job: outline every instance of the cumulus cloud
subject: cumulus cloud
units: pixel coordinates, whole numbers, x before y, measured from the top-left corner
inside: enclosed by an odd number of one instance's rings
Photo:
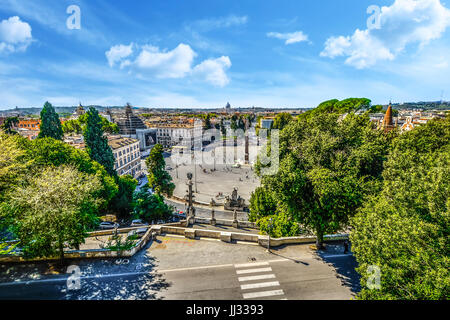
[[[394,60],[397,55],[403,51],[408,44],[418,44],[422,47],[432,40],[440,38],[450,24],[450,10],[443,6],[439,0],[396,0],[390,7],[382,6],[380,14],[380,27],[362,30],[356,29],[352,36],[345,36],[331,37],[326,40],[324,49],[320,55],[326,57],[334,58],[340,56],[347,56],[345,63],[360,69],[375,65],[377,62],[385,60]]]
[[[196,54],[189,45],[181,43],[173,50],[164,52],[159,50],[159,48],[151,46],[145,46],[135,61],[135,66],[141,69],[153,71],[158,78],[182,78],[191,71],[191,66]]]
[[[116,63],[120,63],[121,68],[129,67],[133,70],[153,76],[162,79],[171,78],[175,79],[189,76],[193,76],[198,79],[202,79],[216,86],[224,87],[230,81],[225,71],[231,67],[231,61],[226,55],[216,59],[208,59],[194,66],[194,60],[197,54],[189,45],[180,43],[177,47],[171,50],[162,50],[158,47],[149,45],[139,46],[135,45],[138,49],[134,58],[132,58],[133,50],[127,46],[121,45],[113,46],[106,54],[110,66],[113,67]]]
[[[32,30],[29,24],[20,20],[19,16],[13,16],[6,20],[1,21],[0,26],[0,52],[12,53],[18,51],[25,51],[31,42],[32,40]]]
[[[308,36],[301,31],[296,31],[298,32],[289,33],[285,33],[271,32],[267,33],[267,36],[273,38],[281,39],[282,40],[286,40],[284,45],[287,45],[305,41],[308,41]]]
[[[193,74],[202,77],[207,81],[218,87],[223,87],[227,85],[230,81],[225,71],[231,67],[231,62],[228,56],[223,56],[216,59],[209,59],[204,61],[198,65],[193,68]]]
[[[129,46],[123,45],[117,45],[110,48],[105,54],[109,63],[110,67],[114,66],[116,62],[120,62],[121,61],[125,58],[129,56],[133,53],[133,45],[132,42]],[[122,66],[124,66],[124,64],[128,64],[126,60],[122,62]]]

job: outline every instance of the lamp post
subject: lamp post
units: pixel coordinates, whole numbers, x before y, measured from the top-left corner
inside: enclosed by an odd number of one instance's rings
[[[212,151],[213,159],[213,171],[216,171],[216,168],[215,163],[216,165],[215,158],[215,147]]]
[[[188,188],[188,193],[187,197],[188,203],[188,210],[187,208],[188,213],[187,217],[188,221],[189,221],[191,217],[195,217],[195,210],[193,206],[193,202],[192,185],[192,173],[188,172],[190,173],[187,173],[188,183],[187,182]]]
[[[194,147],[194,151],[191,158],[192,159],[194,160],[194,177],[195,181],[194,179],[195,185],[195,193],[198,193],[197,188],[197,171],[196,167],[195,154],[195,149]]]
[[[269,235],[268,240],[268,248],[267,250],[270,254],[270,233],[272,229],[272,218],[269,219],[268,230],[269,228],[268,237]]]

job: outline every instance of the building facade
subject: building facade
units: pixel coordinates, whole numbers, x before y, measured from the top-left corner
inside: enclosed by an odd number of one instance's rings
[[[130,175],[136,178],[142,175],[141,160],[141,156],[139,144],[139,140],[136,139],[118,136],[108,136],[108,143],[111,148],[112,149],[115,161],[114,168],[118,175]]]

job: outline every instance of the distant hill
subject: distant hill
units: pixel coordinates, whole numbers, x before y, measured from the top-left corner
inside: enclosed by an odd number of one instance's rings
[[[450,108],[450,102],[446,101],[435,101],[433,102],[408,102],[400,104],[392,104],[392,105],[395,109],[402,110],[409,110],[418,109],[426,111],[429,110],[449,110]]]
[[[3,114],[7,115],[10,114],[16,114],[18,113],[23,116],[32,115],[39,115],[42,109],[42,108],[31,107],[29,108],[16,108],[5,110],[0,110],[0,115]],[[73,106],[69,107],[65,106],[54,106],[56,112],[60,114],[71,114],[76,110],[77,106]],[[99,106],[93,105],[95,106],[83,106],[86,110],[90,107],[94,107],[100,112],[104,112],[107,108],[112,109],[122,109],[125,107],[123,106]]]

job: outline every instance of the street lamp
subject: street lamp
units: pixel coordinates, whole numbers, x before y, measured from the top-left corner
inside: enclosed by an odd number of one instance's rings
[[[272,229],[272,218],[269,219],[268,230],[269,228],[268,237],[269,235],[268,240],[268,248],[267,250],[270,254],[270,233]]]

